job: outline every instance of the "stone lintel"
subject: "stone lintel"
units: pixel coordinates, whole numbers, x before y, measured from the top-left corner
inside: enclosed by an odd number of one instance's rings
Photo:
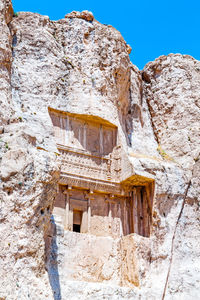
[[[107,181],[93,179],[85,177],[78,176],[65,173],[61,175],[59,183],[63,185],[63,184],[72,186],[73,187],[77,187],[89,190],[95,192],[97,192],[111,194],[122,196],[125,196],[126,194],[122,188],[121,188],[120,184]]]

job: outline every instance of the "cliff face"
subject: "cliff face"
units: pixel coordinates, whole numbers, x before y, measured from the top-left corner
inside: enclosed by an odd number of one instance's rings
[[[10,80],[10,76],[12,59],[12,55],[11,48],[12,38],[8,27],[8,23],[11,21],[13,13],[12,5],[11,5],[10,1],[1,1],[0,4],[0,10],[1,22],[0,26],[1,42],[0,56],[1,82],[1,87],[0,96],[1,100],[0,125],[1,125],[7,122],[7,117],[9,120],[9,118],[11,114],[11,97]],[[3,130],[1,126],[1,131]]]
[[[0,299],[27,299],[31,297],[35,298],[37,294],[40,299],[48,298],[51,293],[48,277],[45,271],[44,238],[47,231],[53,205],[53,201],[55,194],[56,183],[59,177],[59,166],[56,161],[57,156],[52,152],[39,150],[37,140],[41,141],[49,131],[48,124],[45,124],[43,119],[30,116],[34,115],[34,110],[30,109],[29,113],[30,117],[26,117],[25,113],[21,113],[24,105],[21,102],[21,111],[18,110],[18,103],[12,95],[12,87],[13,74],[12,63],[14,59],[13,47],[14,39],[11,35],[10,29],[12,16],[13,12],[10,3],[1,3],[1,60],[0,64],[1,72],[1,128],[0,151],[1,164],[0,167],[0,227],[1,259],[0,263],[1,267],[0,275],[1,279],[0,290]],[[29,98],[29,102],[33,101]]]
[[[146,65],[142,73],[144,97],[147,101],[154,131],[158,144],[158,149],[162,156],[173,161],[182,171],[184,175],[184,192],[182,195],[174,194],[170,202],[169,195],[165,195],[159,196],[155,203],[158,209],[161,223],[159,227],[163,228],[166,235],[157,238],[164,241],[160,244],[158,252],[164,256],[170,257],[168,262],[167,285],[164,291],[165,299],[177,299],[181,298],[186,299],[190,299],[197,297],[199,276],[199,266],[198,268],[199,252],[197,242],[199,238],[199,202],[200,198],[199,181],[200,167],[199,156],[200,152],[199,141],[200,116],[199,111],[199,62],[187,55],[171,54],[167,56],[162,56],[154,61]],[[170,225],[174,222],[173,231],[169,232]],[[157,232],[158,236],[163,231],[159,229]],[[169,255],[169,248],[171,252]]]
[[[198,298],[200,274],[198,241],[200,237],[199,222],[199,176],[200,172],[199,155],[199,136],[200,128],[199,99],[200,63],[188,56],[170,54],[147,64],[141,73],[129,60],[130,48],[125,42],[119,32],[112,27],[98,23],[90,12],[73,12],[57,22],[50,21],[48,17],[30,13],[21,13],[12,19],[12,7],[9,2],[1,1],[0,6],[1,25],[0,34],[1,45],[0,50],[1,87],[0,94],[1,107],[0,118],[0,169],[0,205],[1,239],[0,298],[5,299],[110,299],[187,299]],[[60,171],[60,161],[48,108],[66,112],[100,117],[117,125],[121,143],[136,175],[150,177],[155,180],[155,191],[153,204],[151,234],[148,238],[134,234],[119,240],[110,239],[104,255],[104,260],[100,262],[94,253],[98,250],[99,239],[93,236],[94,248],[92,254],[85,253],[84,259],[79,261],[82,270],[76,274],[77,281],[64,280],[70,273],[71,264],[66,268],[65,257],[70,256],[73,263],[77,260],[80,244],[84,244],[86,249],[92,239],[83,234],[78,244],[73,233],[58,231],[51,242],[52,235],[50,222]],[[55,261],[60,261],[60,265],[55,267]],[[119,280],[119,272],[123,282]]]

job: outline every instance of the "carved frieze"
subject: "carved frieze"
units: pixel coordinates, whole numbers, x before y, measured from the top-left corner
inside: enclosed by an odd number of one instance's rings
[[[65,173],[67,174],[61,174],[60,180],[60,184],[68,185],[72,186],[79,187],[96,191],[98,191],[106,193],[111,193],[117,195],[125,195],[125,193],[123,189],[121,187],[119,183],[114,183],[112,182],[95,179],[88,178],[70,174]]]
[[[114,182],[119,182],[121,169],[120,158],[120,147],[117,146],[117,127],[102,119],[102,124],[98,118],[89,119],[88,116],[80,116],[51,110],[50,114],[54,128],[58,148],[61,154],[62,166],[61,172],[64,174],[80,175],[89,178],[99,180],[108,180]]]
[[[80,174],[83,176],[99,179],[106,180],[111,177],[110,170],[110,159],[101,157],[99,157],[84,153],[82,153],[79,151],[75,151],[71,149],[62,149],[58,146],[59,151],[62,155],[61,160],[62,158],[62,170],[61,168],[62,173]]]

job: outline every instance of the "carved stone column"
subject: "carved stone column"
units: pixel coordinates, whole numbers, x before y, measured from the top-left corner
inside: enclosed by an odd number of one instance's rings
[[[143,230],[143,234],[146,238],[149,234],[148,221],[147,206],[147,195],[145,187],[143,189],[143,222],[144,226]]]
[[[87,233],[88,231],[88,213],[87,211],[83,211],[82,218],[81,227],[80,232],[83,233]]]
[[[138,234],[141,235],[143,234],[143,218],[142,213],[141,198],[141,187],[137,187],[136,189],[137,201],[137,212],[138,228]]]
[[[91,201],[94,200],[94,195],[93,191],[90,191],[85,194],[85,200],[86,198],[88,202],[87,215],[87,233],[90,233],[91,231]]]
[[[65,221],[64,228],[65,230],[69,230],[72,231],[73,229],[73,211],[70,210],[70,197],[72,194],[72,189],[71,187],[67,187],[69,188],[63,193],[66,195],[66,199],[65,214]]]
[[[138,226],[138,212],[137,197],[137,192],[136,188],[133,188],[132,194],[133,200],[133,219],[134,229],[134,233],[138,233],[137,234],[139,233]]]
[[[91,209],[90,200],[90,196],[88,199],[88,233],[90,233],[91,225]]]

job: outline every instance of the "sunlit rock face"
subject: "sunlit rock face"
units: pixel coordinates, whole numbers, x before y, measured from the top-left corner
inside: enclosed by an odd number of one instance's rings
[[[11,115],[12,110],[11,101],[10,76],[12,59],[12,53],[11,48],[12,38],[9,29],[8,24],[11,20],[12,19],[13,11],[12,6],[10,1],[1,1],[0,4],[0,14],[1,18],[0,29],[1,38],[0,61],[1,80],[0,101],[1,108],[0,117],[0,131],[4,130],[3,129],[2,124],[6,124],[8,119]]]
[[[158,201],[158,206],[161,219],[161,223],[166,235],[161,238],[164,242],[161,247],[163,255],[167,255],[166,260],[169,259],[169,249],[171,249],[171,260],[169,264],[171,268],[168,274],[168,284],[163,294],[166,299],[191,299],[198,296],[198,287],[200,275],[200,271],[198,263],[200,253],[197,245],[200,233],[199,222],[199,206],[200,194],[199,185],[200,163],[199,159],[200,155],[200,144],[199,140],[200,128],[200,102],[199,98],[200,62],[187,55],[171,54],[167,56],[162,56],[146,65],[142,73],[144,97],[148,104],[155,136],[159,144],[158,149],[162,156],[172,160],[183,170],[184,178],[184,195],[176,195],[176,198],[182,201],[171,203],[176,199],[173,197],[170,202],[167,195],[159,196]],[[173,225],[176,230],[176,234],[174,234],[172,243],[167,237],[171,234],[168,229],[169,223],[174,220],[179,222]],[[152,265],[156,264],[161,267],[157,260]],[[174,184],[173,182],[170,189]]]
[[[0,220],[1,224],[0,299],[171,299],[191,299],[198,298],[200,274],[198,259],[200,254],[198,245],[199,235],[199,101],[199,62],[188,56],[176,55],[163,56],[145,66],[141,73],[129,60],[130,48],[117,30],[110,26],[99,24],[90,12],[73,12],[60,21],[50,21],[48,17],[30,13],[20,13],[14,17],[11,2],[0,1],[1,24],[0,29],[0,60],[1,80],[0,101],[1,105],[0,118]]]
[[[36,116],[34,108],[30,106],[28,115],[22,108],[26,109],[23,100],[19,100],[12,96],[12,89],[13,71],[12,66],[14,59],[14,55],[13,48],[15,43],[15,39],[11,32],[11,22],[13,15],[12,5],[7,1],[0,2],[1,28],[0,34],[1,48],[0,53],[1,85],[0,98],[1,104],[0,121],[1,125],[0,148],[0,220],[1,224],[0,229],[0,270],[0,299],[27,299],[31,297],[37,299],[49,299],[53,298],[48,276],[45,270],[45,244],[44,239],[48,228],[59,176],[59,163],[57,163],[57,157],[53,150],[44,151],[39,146],[42,140],[47,137],[49,148],[53,148],[55,144],[53,138],[48,132],[52,130],[41,116]],[[27,100],[31,103],[33,100],[30,96]],[[41,108],[40,114],[43,113]]]

